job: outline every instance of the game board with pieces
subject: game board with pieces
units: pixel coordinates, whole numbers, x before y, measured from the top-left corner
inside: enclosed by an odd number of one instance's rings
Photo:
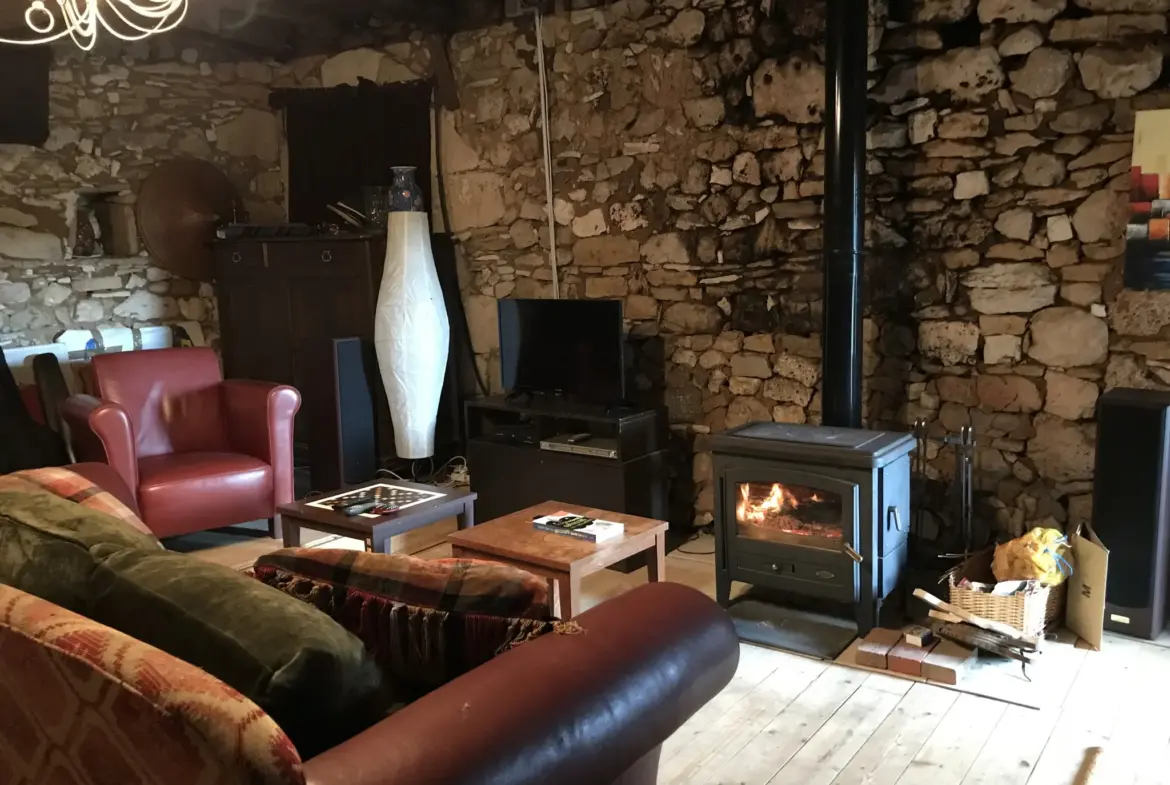
[[[374,501],[377,506],[369,512],[360,515],[366,518],[376,518],[445,496],[441,492],[420,490],[387,484],[377,484],[346,492],[322,499],[316,499],[306,504],[322,509],[337,510],[349,505],[365,501]]]

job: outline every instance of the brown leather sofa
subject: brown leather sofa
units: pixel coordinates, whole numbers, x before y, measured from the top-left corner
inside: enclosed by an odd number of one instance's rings
[[[179,348],[95,355],[89,373],[98,396],[74,395],[61,407],[77,460],[109,463],[134,492],[141,517],[157,536],[166,537],[268,518],[272,535],[276,536],[275,508],[293,500],[293,427],[301,396],[291,387],[251,381],[224,380],[217,355],[209,348]]]
[[[585,630],[581,635],[547,635],[500,656],[412,704],[362,734],[306,762],[306,781],[312,785],[396,785],[400,783],[460,785],[653,785],[657,780],[660,744],[728,683],[738,663],[738,642],[729,617],[710,598],[680,584],[654,582],[608,601],[576,618]]]
[[[278,767],[271,760],[287,739],[258,708],[236,694],[231,712],[205,698],[223,701],[226,687],[205,673],[112,630],[0,585],[0,718],[0,771],[24,772],[35,782],[51,764],[75,782],[166,785],[213,770],[216,783],[293,785],[654,785],[662,743],[729,682],[738,664],[739,646],[730,618],[714,601],[687,586],[652,582],[577,616],[581,634],[550,634],[522,644],[414,702],[364,732],[300,764],[292,751]],[[69,467],[124,499],[128,494],[108,467],[83,464]],[[34,746],[42,735],[45,753],[31,757],[8,741]],[[279,738],[243,745],[240,740],[262,732],[265,725]],[[100,738],[103,746],[90,749],[85,738]],[[178,778],[175,767],[199,766]],[[249,729],[247,734],[232,732],[233,722]],[[184,740],[182,750],[171,748],[176,737]],[[46,710],[67,705],[65,715]],[[79,720],[61,724],[67,714]]]
[[[612,599],[578,617],[583,634],[547,635],[521,645],[418,700],[347,741],[302,763],[280,729],[256,706],[205,673],[115,631],[12,588],[0,585],[0,760],[0,769],[22,782],[70,782],[91,785],[168,785],[190,781],[237,785],[654,785],[662,742],[727,684],[738,663],[738,643],[727,616],[712,600],[681,584],[653,583]]]

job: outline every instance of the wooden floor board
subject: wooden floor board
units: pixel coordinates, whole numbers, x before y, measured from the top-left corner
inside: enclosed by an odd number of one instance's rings
[[[1130,676],[1129,685],[1116,695],[1117,716],[1094,773],[1095,780],[1110,785],[1134,785],[1146,772],[1160,771],[1164,782],[1170,779],[1160,759],[1162,751],[1170,739],[1170,716],[1166,709],[1170,699],[1170,650],[1143,643],[1136,650],[1135,667]]]
[[[897,781],[898,785],[959,785],[982,750],[986,741],[1005,712],[1007,706],[1002,702],[963,693],[956,701]]]
[[[822,662],[789,655],[782,665],[727,711],[712,725],[691,741],[685,749],[668,760],[660,773],[659,782],[665,785],[671,783],[703,783],[728,766],[774,717],[780,714],[826,671],[829,666]]]
[[[764,725],[750,729],[752,737],[748,743],[729,755],[722,755],[718,761],[712,760],[689,781],[694,784],[709,783],[716,785],[766,785],[859,688],[868,676],[860,671],[829,665],[817,679]]]
[[[970,767],[961,785],[1025,785],[1032,773],[1060,715],[1060,710],[1055,708],[1038,710],[1017,706],[1009,706],[989,736],[982,750]]]
[[[1107,640],[1102,651],[1087,657],[1069,693],[1048,741],[1028,781],[1028,785],[1067,785],[1074,782],[1087,750],[1096,747],[1107,748],[1120,715],[1119,710],[1125,696],[1136,688],[1137,664],[1142,644],[1128,639]]]
[[[775,671],[785,660],[769,650],[749,645],[741,645],[739,666],[729,685],[687,721],[664,744],[660,760],[664,773],[669,762],[678,754],[685,751],[698,739],[708,734],[717,721],[732,707],[750,693],[761,682]]]
[[[912,760],[959,697],[959,693],[939,687],[922,684],[914,684],[897,706],[866,741],[832,782],[832,785],[894,785],[902,775]]]
[[[862,685],[845,703],[780,770],[770,781],[770,785],[829,785],[895,708],[912,686],[913,682],[888,676],[875,674],[869,676]]]

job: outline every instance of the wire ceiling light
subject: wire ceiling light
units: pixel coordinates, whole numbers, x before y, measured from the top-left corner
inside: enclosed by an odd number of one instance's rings
[[[0,38],[0,43],[24,45],[33,45],[49,43],[69,36],[77,46],[86,51],[93,50],[100,28],[122,41],[138,41],[155,34],[167,32],[178,26],[186,16],[189,0],[32,0],[23,17],[30,31],[29,37],[21,39]]]

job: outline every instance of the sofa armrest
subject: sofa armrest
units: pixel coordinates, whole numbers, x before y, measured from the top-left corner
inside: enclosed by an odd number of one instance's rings
[[[407,785],[411,783],[542,785],[599,785],[612,782],[636,764],[642,764],[687,719],[728,684],[738,663],[739,645],[729,617],[713,600],[681,584],[657,583],[642,586],[579,616],[581,634],[550,634],[517,647],[413,703],[352,739],[305,762],[307,785]]]
[[[138,486],[138,474],[136,446],[132,423],[126,411],[118,404],[87,395],[73,395],[66,399],[61,407],[62,419],[67,428],[67,433],[78,461],[106,463],[116,470],[128,488],[136,495]]]
[[[110,464],[90,462],[71,464],[65,468],[95,484],[100,489],[113,496],[133,513],[140,518],[140,514],[135,493],[132,489],[128,488],[120,474]],[[142,524],[144,531],[150,530]]]
[[[300,393],[293,387],[262,382],[242,380],[228,380],[221,383],[223,407],[226,415],[229,438],[234,450],[266,462],[273,467],[275,505],[290,503],[294,498],[293,479],[294,421],[301,402]]]

